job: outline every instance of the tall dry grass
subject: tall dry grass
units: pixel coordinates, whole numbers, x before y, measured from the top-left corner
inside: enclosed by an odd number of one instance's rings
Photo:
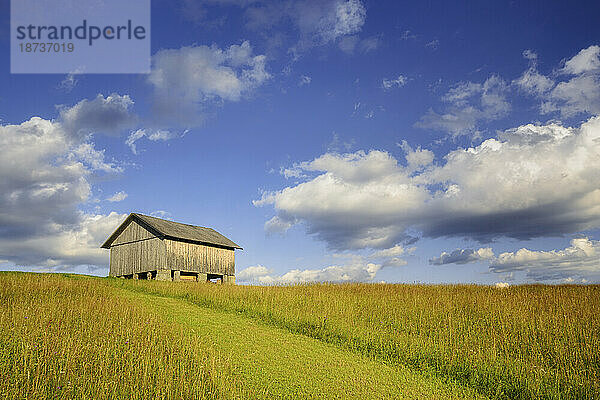
[[[121,296],[118,289],[106,285],[104,280],[40,274],[0,273],[0,394],[6,399],[121,399],[218,398],[222,396],[220,376],[223,366],[216,355],[209,356],[209,350],[193,339],[131,299]]]
[[[186,299],[196,304],[244,314],[284,328],[375,357],[385,362],[406,365],[457,381],[493,398],[528,399],[600,399],[600,286],[518,286],[505,289],[477,286],[448,286],[348,284],[339,285],[325,284],[278,287],[230,286],[111,280],[112,284],[130,289]]]

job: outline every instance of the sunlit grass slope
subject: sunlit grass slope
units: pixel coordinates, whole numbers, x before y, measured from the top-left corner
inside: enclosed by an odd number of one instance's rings
[[[222,354],[226,354],[229,365],[235,366],[232,378],[238,382],[240,391],[249,399],[446,399],[469,399],[478,398],[473,391],[456,384],[448,385],[440,379],[418,373],[402,366],[389,366],[342,348],[257,321],[246,316],[198,306],[178,299],[149,296],[144,301],[173,322],[188,328],[188,333],[211,345]]]
[[[0,273],[0,392],[2,399],[44,399],[49,398],[86,399],[219,398],[219,372],[214,365],[222,362],[208,353],[208,346],[191,336],[182,334],[183,328],[167,323],[145,306],[120,295],[115,289],[106,285],[99,279],[43,274]]]
[[[209,292],[216,288],[208,285],[204,288],[183,284],[156,285],[152,282],[137,283],[117,280],[76,276],[0,273],[0,392],[3,398],[26,399],[195,399],[208,398],[267,399],[275,398],[440,399],[478,398],[471,388],[400,365],[388,365],[354,351],[279,327],[241,313],[197,305],[172,295],[169,286],[179,294],[204,290]],[[235,288],[220,286],[222,297]],[[160,295],[144,293],[159,288]]]
[[[531,399],[600,399],[600,286],[520,286],[503,289],[475,286],[370,285],[364,284],[330,285],[306,285],[283,287],[260,287],[205,285],[174,285],[169,283],[110,280],[114,285],[145,292],[186,299],[198,305],[252,317],[294,333],[301,334],[374,358],[389,365],[402,365],[460,383],[492,398]]]

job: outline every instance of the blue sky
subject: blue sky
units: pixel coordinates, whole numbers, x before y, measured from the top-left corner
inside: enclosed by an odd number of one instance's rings
[[[278,2],[252,1],[152,1],[152,70],[150,74],[9,74],[9,1],[0,1],[0,88],[0,266],[4,269],[77,272],[107,275],[108,252],[98,246],[129,212],[139,212],[214,228],[245,248],[235,254],[239,281],[268,284],[313,281],[520,283],[599,282],[600,274],[600,32],[597,3],[517,2],[417,2],[412,5],[398,2],[346,0]]]

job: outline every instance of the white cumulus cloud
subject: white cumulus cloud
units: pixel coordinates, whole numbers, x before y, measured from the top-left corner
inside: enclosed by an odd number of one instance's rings
[[[494,258],[494,254],[491,248],[487,247],[488,248],[481,248],[476,250],[472,249],[457,249],[449,253],[443,251],[439,257],[435,257],[429,260],[430,264],[434,265],[455,264],[465,264],[474,262],[478,262]]]
[[[263,284],[270,284],[274,282],[274,279],[271,275],[272,271],[265,267],[261,265],[257,265],[255,266],[251,266],[237,272],[236,277],[237,281],[241,282],[245,282]]]
[[[128,196],[128,194],[127,193],[123,191],[119,191],[114,194],[106,199],[107,201],[112,202],[119,202],[125,200]]]
[[[539,73],[535,67],[532,67],[527,70],[517,79],[513,83],[515,84],[524,91],[531,94],[538,95],[542,95],[546,93],[554,86],[555,82],[551,79]]]
[[[593,45],[585,49],[582,49],[577,55],[566,61],[563,71],[565,73],[578,75],[589,72],[597,72],[600,68],[600,46],[596,45]]]
[[[174,121],[182,125],[195,126],[202,122],[205,108],[211,104],[218,104],[224,101],[238,101],[272,76],[266,71],[266,57],[262,55],[254,55],[250,42],[244,41],[239,45],[235,45],[222,49],[216,46],[189,46],[178,49],[166,49],[158,51],[153,57],[152,69],[148,79],[154,88],[154,111],[159,121]]]
[[[347,1],[336,2],[335,7],[335,17],[330,21],[324,22],[321,28],[323,36],[326,39],[333,40],[341,36],[352,34],[359,32],[364,24],[366,16],[366,11],[360,0],[349,0]]]
[[[130,108],[134,103],[129,95],[121,95],[114,93],[106,97],[100,93],[92,100],[84,99],[71,107],[61,106],[59,118],[63,125],[64,129],[72,135],[81,136],[85,136],[91,133],[102,133],[116,135],[120,134],[124,130],[134,125],[137,119],[135,115],[131,113]]]
[[[106,252],[99,248],[100,244],[125,216],[115,213],[104,215],[83,212],[79,208],[91,198],[90,174],[101,171],[113,173],[121,169],[104,160],[104,152],[96,149],[88,136],[73,135],[59,122],[34,117],[18,125],[0,125],[0,146],[3,150],[0,156],[0,259],[6,260],[14,266],[27,267],[41,267],[53,270],[73,268],[77,266],[106,267],[108,260]]]
[[[363,257],[359,256],[351,256],[346,262],[339,265],[333,265],[320,269],[293,269],[281,275],[274,275],[272,271],[261,265],[249,267],[238,272],[237,277],[238,281],[243,282],[272,285],[273,284],[283,285],[300,283],[321,282],[333,282],[337,283],[348,282],[371,282],[375,278],[377,273],[382,267],[381,265],[365,261]]]
[[[597,279],[600,275],[600,241],[593,240],[586,237],[572,239],[570,246],[560,250],[538,251],[523,248],[515,252],[508,252],[500,254],[491,264],[490,269],[494,272],[503,273],[522,270],[527,271],[528,276],[535,279],[542,280],[592,276]]]
[[[593,115],[600,115],[600,46],[594,45],[582,50],[571,58],[565,61],[564,67],[560,69],[552,76],[545,76],[537,71],[537,55],[530,51],[525,51],[524,56],[530,60],[530,68],[523,73],[521,77],[513,81],[516,85],[527,93],[537,96],[541,100],[540,111],[544,114],[558,113],[561,117],[566,118],[574,117],[582,114]]]
[[[431,109],[415,123],[416,127],[443,131],[449,133],[452,137],[465,136],[479,136],[481,123],[498,119],[507,115],[511,108],[506,96],[508,87],[505,81],[497,75],[492,75],[484,83],[463,82],[448,91],[442,98],[446,104],[443,112],[439,113]]]
[[[276,226],[280,232],[298,224],[335,249],[387,248],[411,239],[415,232],[425,237],[451,237],[468,238],[484,242],[503,237],[522,239],[567,234],[600,227],[600,117],[593,117],[578,127],[566,127],[556,123],[541,125],[527,124],[501,133],[477,146],[457,149],[447,153],[439,163],[433,163],[430,154],[408,157],[409,163],[402,164],[389,152],[374,150],[343,154],[326,153],[312,160],[294,164],[299,181],[280,190],[264,193],[260,199],[254,201],[255,206],[273,205],[275,216],[266,227]]]

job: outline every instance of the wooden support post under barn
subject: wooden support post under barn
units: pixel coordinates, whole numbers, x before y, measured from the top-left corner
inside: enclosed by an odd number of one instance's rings
[[[154,279],[160,281],[183,281],[204,282],[216,280],[225,284],[235,284],[235,261],[234,250],[242,248],[224,236],[212,229],[169,221],[132,212],[101,247],[110,250],[110,276],[137,279]]]
[[[156,277],[155,279],[158,281],[170,281],[171,279],[171,271],[169,270],[157,270]]]

